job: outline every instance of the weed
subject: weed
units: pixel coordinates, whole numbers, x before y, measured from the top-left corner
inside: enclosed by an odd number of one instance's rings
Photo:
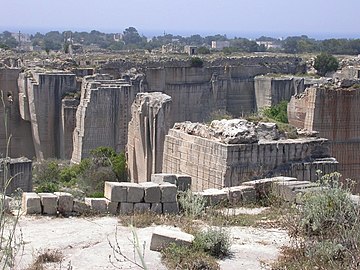
[[[352,185],[348,187],[339,181],[340,177],[340,173],[333,173],[321,177],[319,182],[325,186],[321,192],[308,193],[303,196],[303,206],[297,210],[297,214],[288,218],[287,225],[290,237],[293,241],[293,247],[289,248],[275,265],[275,269],[357,269],[360,264],[360,232],[359,207],[354,204],[350,197],[349,191]]]
[[[28,270],[41,270],[46,269],[45,264],[52,263],[61,263],[64,257],[61,251],[48,249],[49,250],[44,251],[40,251],[33,262],[28,268]]]
[[[174,244],[170,244],[167,248],[162,251],[162,262],[166,265],[168,269],[174,269],[185,270],[189,269],[194,270],[219,270],[220,268],[215,258],[202,251],[189,247],[181,246]]]
[[[183,212],[185,216],[193,218],[200,217],[198,216],[202,215],[205,209],[206,201],[206,199],[201,196],[198,196],[194,194],[191,190],[187,190],[187,191],[180,194],[179,199],[179,203],[181,211]]]
[[[214,227],[215,228],[210,228],[205,231],[201,231],[196,234],[193,243],[193,247],[197,250],[201,250],[216,258],[222,258],[226,257],[230,255],[230,249],[231,245],[230,236],[228,232],[223,228],[219,227],[220,228]]]

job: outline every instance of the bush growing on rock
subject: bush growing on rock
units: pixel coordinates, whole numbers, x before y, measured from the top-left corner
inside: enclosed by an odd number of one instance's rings
[[[338,68],[339,67],[339,63],[337,59],[333,56],[329,54],[325,53],[322,53],[315,58],[314,67],[317,71],[319,75],[324,76],[327,72],[336,71]]]

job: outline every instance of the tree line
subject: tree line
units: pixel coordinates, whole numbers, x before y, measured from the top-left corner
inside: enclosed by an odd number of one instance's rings
[[[353,55],[360,54],[360,39],[334,39],[316,40],[305,35],[288,37],[284,39],[278,39],[270,37],[262,36],[254,40],[239,37],[229,38],[225,35],[218,34],[203,37],[197,34],[186,37],[178,35],[166,34],[155,36],[149,39],[143,35],[139,33],[135,27],[128,27],[120,34],[108,33],[104,33],[94,30],[90,32],[78,32],[66,31],[62,32],[56,31],[51,31],[45,34],[37,33],[29,37],[33,46],[39,46],[45,50],[66,50],[70,42],[85,45],[96,45],[102,49],[117,50],[122,50],[145,49],[150,51],[154,49],[158,49],[167,44],[176,44],[180,46],[187,45],[199,46],[199,53],[205,54],[210,53],[209,47],[212,41],[229,41],[230,47],[224,49],[224,53],[241,52],[258,52],[269,51],[290,53],[294,54],[305,53],[317,53],[321,52],[331,54],[348,54]],[[4,31],[0,36],[0,48],[10,49],[15,48],[19,45],[17,40],[13,37],[9,31]],[[269,47],[265,46],[264,42],[271,42],[273,46]]]

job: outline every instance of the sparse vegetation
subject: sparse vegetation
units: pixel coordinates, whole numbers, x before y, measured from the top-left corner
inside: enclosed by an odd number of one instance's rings
[[[278,122],[284,123],[288,123],[287,110],[287,106],[288,102],[286,101],[281,101],[279,104],[272,106],[263,110],[263,115]]]
[[[63,259],[64,257],[61,251],[48,249],[49,250],[43,251],[39,251],[39,253],[36,257],[33,262],[27,269],[30,270],[43,270],[47,269],[46,264],[51,263],[60,263]]]
[[[4,95],[3,91],[0,91],[0,106],[2,106],[4,110],[3,119],[3,127],[5,131],[6,147],[5,153],[0,153],[1,158],[0,163],[0,235],[0,265],[1,269],[12,269],[14,266],[15,257],[24,245],[21,232],[19,233],[18,227],[18,223],[20,215],[20,211],[14,215],[8,213],[6,198],[7,188],[11,182],[14,176],[11,176],[9,170],[10,159],[9,154],[9,147],[11,139],[11,134],[8,134],[8,121],[7,108],[5,102]],[[20,206],[17,206],[16,209],[18,210]]]
[[[33,175],[35,190],[37,192],[51,192],[58,191],[64,188],[76,188],[81,190],[89,197],[103,197],[104,181],[127,181],[127,171],[126,158],[124,153],[117,154],[114,150],[108,147],[100,147],[91,151],[91,158],[83,159],[79,164],[69,165],[68,163],[57,160],[48,160],[37,163],[33,166]]]
[[[297,210],[296,215],[289,216],[287,224],[288,228],[293,244],[290,248],[285,248],[279,261],[274,265],[274,269],[358,269],[360,262],[360,230],[359,207],[354,204],[349,195],[350,188],[339,182],[341,174],[333,173],[333,174],[322,176],[320,181],[324,186],[321,192],[307,193],[303,198],[303,206]]]
[[[202,59],[198,57],[192,57],[191,60],[191,67],[200,68],[202,68],[204,63]]]
[[[199,217],[200,215],[204,213],[206,202],[206,200],[201,196],[196,196],[190,189],[185,192],[181,193],[179,197],[179,201],[180,209],[186,217],[195,218]]]

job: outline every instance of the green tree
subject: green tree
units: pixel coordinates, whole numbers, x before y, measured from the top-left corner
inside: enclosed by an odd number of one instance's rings
[[[328,72],[335,71],[338,69],[339,65],[339,63],[337,59],[333,56],[329,54],[325,53],[322,53],[315,58],[314,67],[317,70],[318,74],[323,76]]]
[[[142,42],[142,39],[138,32],[136,28],[132,27],[129,27],[125,29],[123,33],[123,41],[124,41],[126,45],[133,44],[138,44]]]

